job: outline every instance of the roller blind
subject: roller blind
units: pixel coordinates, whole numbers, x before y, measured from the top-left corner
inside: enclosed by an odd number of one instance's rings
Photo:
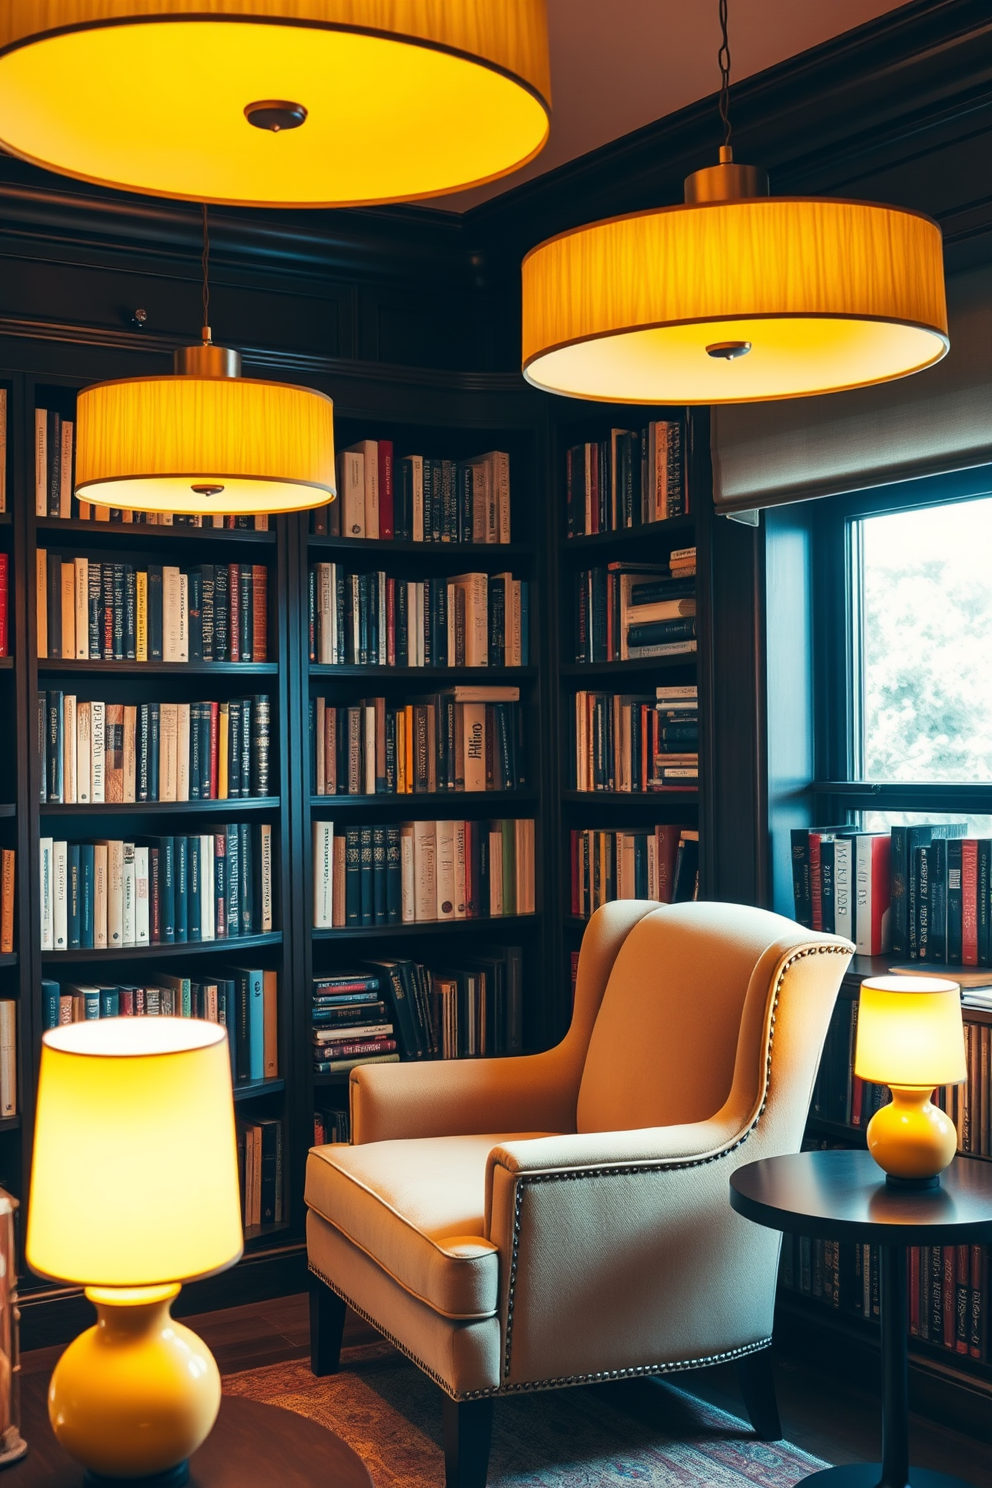
[[[853,491],[939,471],[966,468],[992,461],[992,268],[985,266],[947,279],[950,351],[936,367],[891,383],[845,393],[761,404],[726,406],[714,409],[711,425],[716,511],[740,518],[763,507]]]

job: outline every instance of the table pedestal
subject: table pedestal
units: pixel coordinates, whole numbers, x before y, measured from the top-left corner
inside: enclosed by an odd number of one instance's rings
[[[969,1488],[963,1480],[937,1471],[909,1468],[909,1420],[907,1252],[905,1246],[881,1244],[880,1249],[880,1299],[882,1422],[882,1463],[843,1465],[822,1470],[803,1479],[804,1488]]]

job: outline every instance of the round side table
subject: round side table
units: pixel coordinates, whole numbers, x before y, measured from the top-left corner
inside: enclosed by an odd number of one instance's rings
[[[984,1241],[992,1237],[992,1165],[958,1157],[942,1175],[939,1188],[916,1190],[888,1187],[883,1174],[867,1151],[812,1151],[766,1159],[739,1167],[730,1178],[732,1208],[749,1219],[766,1227],[819,1239],[846,1240],[879,1245],[882,1388],[882,1463],[831,1467],[806,1477],[808,1488],[967,1488],[961,1479],[938,1472],[910,1468],[908,1444],[908,1340],[907,1247]]]

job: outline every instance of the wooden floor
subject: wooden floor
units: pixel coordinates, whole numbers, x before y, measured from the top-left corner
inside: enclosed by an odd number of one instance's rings
[[[778,1392],[784,1432],[789,1440],[832,1465],[880,1459],[879,1404],[877,1394],[825,1374],[810,1363],[787,1359],[777,1363]],[[305,1294],[267,1302],[183,1319],[210,1345],[223,1374],[309,1357],[308,1303]],[[979,1488],[992,1488],[992,1448],[915,1415],[912,1419],[912,1460],[916,1465],[957,1475]],[[739,1416],[744,1414],[732,1365],[678,1376],[679,1386]],[[610,1385],[611,1403],[639,1414],[650,1407],[649,1393]],[[25,1373],[51,1369],[62,1348],[52,1348],[23,1355],[22,1364]],[[350,1315],[345,1337],[346,1346],[377,1337],[367,1325]]]

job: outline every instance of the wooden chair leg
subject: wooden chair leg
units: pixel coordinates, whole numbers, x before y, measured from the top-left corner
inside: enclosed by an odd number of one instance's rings
[[[443,1399],[443,1431],[445,1460],[446,1488],[485,1488],[487,1476],[491,1442],[494,1403],[492,1398],[467,1401],[454,1401],[445,1393]]]
[[[774,1380],[771,1349],[766,1348],[740,1358],[736,1364],[738,1380],[744,1402],[752,1426],[758,1438],[768,1441],[781,1440],[782,1434]]]
[[[347,1305],[335,1292],[317,1277],[311,1274],[310,1279],[309,1302],[311,1369],[315,1376],[323,1376],[338,1372],[340,1365],[340,1353]]]

